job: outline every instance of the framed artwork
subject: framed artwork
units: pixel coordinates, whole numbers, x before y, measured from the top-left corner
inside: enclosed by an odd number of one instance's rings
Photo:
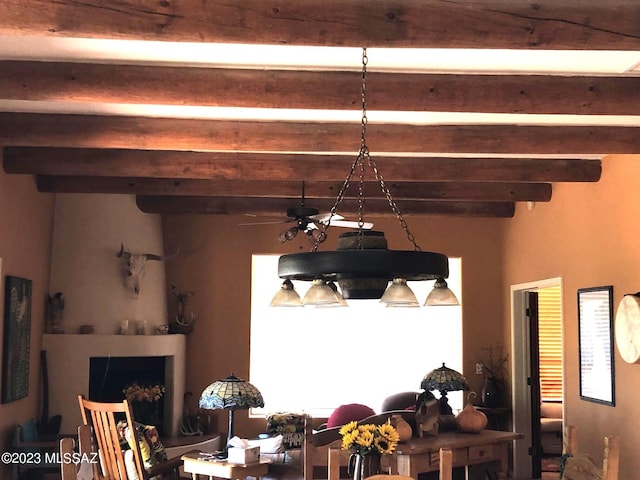
[[[577,290],[578,305],[580,393],[581,399],[611,406],[615,406],[615,379],[613,337],[613,286],[603,286],[601,287],[585,288]]]
[[[2,403],[7,403],[27,396],[29,387],[29,368],[30,346],[31,312],[32,284],[31,280],[10,276],[5,276],[5,303],[2,375],[2,390],[1,399]]]

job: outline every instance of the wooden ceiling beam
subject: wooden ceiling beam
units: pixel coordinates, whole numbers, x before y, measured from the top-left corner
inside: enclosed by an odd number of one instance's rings
[[[290,198],[292,205],[301,200],[301,183],[292,181],[255,181],[249,180],[227,181],[220,180],[113,177],[39,176],[37,178],[38,190],[42,192],[59,193],[104,193],[156,195],[193,196],[283,198]],[[426,200],[503,201],[532,201],[547,202],[551,200],[552,186],[548,183],[469,182],[385,182],[395,199]],[[335,199],[341,187],[341,182],[328,182],[306,181],[304,192],[305,199]],[[385,198],[379,185],[373,182],[365,182],[366,198]],[[354,185],[346,191],[345,199],[357,196],[357,189]]]
[[[3,164],[6,172],[17,174],[92,176],[224,180],[301,181],[305,180],[341,182],[345,179],[356,157],[348,155],[315,155],[263,153],[158,151],[142,150],[6,147],[3,151]],[[417,182],[424,181],[455,182],[474,181],[497,182],[594,182],[599,180],[602,168],[600,160],[512,158],[408,157],[381,156],[374,158],[383,177],[388,182]]]
[[[81,115],[17,113],[0,113],[0,144],[22,146],[125,148],[132,147],[151,150],[214,150],[302,152],[309,151],[332,152],[355,152],[359,147],[360,123],[286,122],[244,121]],[[368,123],[368,145],[371,152],[456,153],[572,155],[640,153],[640,127],[630,126],[520,125],[491,124],[471,125],[421,125]]]
[[[203,196],[152,196],[138,195],[136,201],[139,209],[147,213],[170,214],[195,213],[222,214],[283,215],[287,209],[297,204],[290,199],[260,198],[243,197],[239,198]],[[413,215],[440,215],[511,218],[514,214],[515,207],[513,202],[468,202],[428,200],[399,200],[397,204],[402,214]],[[369,199],[366,204],[366,215],[390,216],[394,215],[385,199]],[[338,213],[346,217],[357,217],[357,201],[347,199],[342,203]],[[324,205],[313,205],[322,211],[328,211],[332,205],[332,201],[324,200]]]
[[[407,0],[391,2],[374,2],[363,0],[327,4],[324,0],[281,0],[275,4],[261,0],[245,0],[241,2],[188,0],[177,2],[164,1],[122,2],[116,4],[108,0],[97,0],[90,2],[54,2],[38,0],[0,1],[0,35],[45,35],[49,36],[211,42],[384,47],[589,49],[638,50],[640,35],[640,5],[630,1],[586,2],[582,0],[548,0],[533,2],[526,0],[491,0],[471,2],[444,2],[437,0]]]
[[[328,71],[315,72],[303,71],[206,68],[21,61],[0,61],[0,97],[12,100],[171,105],[309,109],[360,109],[360,72]],[[386,73],[370,71],[367,76],[368,106],[369,110],[455,112],[492,112],[497,113],[636,115],[640,98],[640,77],[602,77],[522,75],[474,75]]]

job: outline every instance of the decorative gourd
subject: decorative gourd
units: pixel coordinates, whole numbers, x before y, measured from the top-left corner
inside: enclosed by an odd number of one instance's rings
[[[390,424],[395,428],[398,433],[399,437],[399,442],[405,442],[412,438],[413,432],[411,425],[399,414],[393,414],[390,419]]]
[[[467,398],[467,404],[459,414],[455,418],[456,429],[462,432],[474,433],[479,432],[487,426],[487,419],[486,415],[475,408],[471,402],[471,398],[476,396],[476,392],[470,392]]]

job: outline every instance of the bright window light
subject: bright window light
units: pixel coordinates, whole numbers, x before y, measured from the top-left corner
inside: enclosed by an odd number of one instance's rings
[[[376,300],[348,300],[349,307],[270,307],[269,303],[283,281],[276,274],[279,255],[254,255],[252,262],[252,287],[250,381],[263,393],[265,408],[255,409],[251,413],[260,415],[272,412],[303,412],[315,417],[328,417],[337,406],[350,403],[362,403],[379,412],[383,400],[393,394],[405,391],[420,391],[420,381],[430,370],[441,367],[444,361],[449,368],[462,371],[462,318],[460,306],[408,308],[385,308]],[[448,285],[461,301],[461,259],[450,257]],[[433,281],[408,282],[422,304],[433,285]],[[447,396],[454,412],[462,407],[462,393],[453,391]],[[295,287],[302,298],[311,282],[294,282]]]

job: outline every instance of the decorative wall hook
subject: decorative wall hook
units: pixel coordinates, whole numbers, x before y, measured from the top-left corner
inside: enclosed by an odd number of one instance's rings
[[[189,333],[193,330],[193,325],[199,316],[192,311],[187,313],[186,307],[187,299],[195,294],[191,291],[180,291],[175,285],[171,285],[171,291],[177,300],[177,312],[175,316],[175,321],[170,324],[170,333]]]

